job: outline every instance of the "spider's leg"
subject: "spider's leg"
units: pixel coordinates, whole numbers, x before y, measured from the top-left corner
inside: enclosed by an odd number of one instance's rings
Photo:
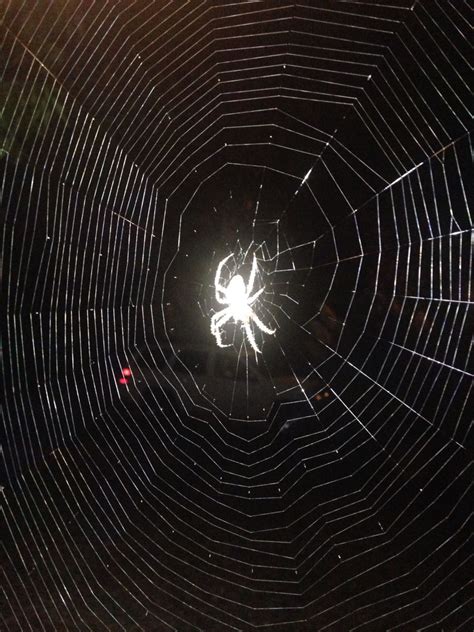
[[[222,340],[221,333],[218,326],[216,325],[217,321],[218,320],[211,320],[211,332],[214,337],[215,337],[217,345],[220,347],[222,346]]]
[[[220,280],[222,269],[225,264],[233,255],[231,254],[226,257],[220,261],[217,268],[214,282],[215,288],[215,293],[216,301],[222,304],[227,304],[223,297],[219,297],[219,292],[225,295],[226,295],[226,288],[220,284]]]
[[[247,287],[246,294],[247,299],[250,295],[253,289],[256,274],[257,270],[257,262],[255,254],[253,256],[253,261],[251,270]]]
[[[213,333],[213,336],[215,331],[218,326],[218,322],[223,318],[226,318],[228,314],[229,309],[227,308],[223,308],[225,309],[220,310],[214,314],[211,318],[211,333]]]
[[[226,288],[219,284],[215,286],[215,298],[218,303],[222,305],[228,305],[228,301],[226,299]],[[220,292],[222,295],[221,297],[219,294]]]
[[[257,298],[261,295],[265,288],[261,288],[261,289],[251,296],[250,295],[247,299],[247,304],[250,305],[254,303]]]
[[[220,331],[220,327],[231,318],[230,309],[226,308],[221,310],[212,316],[211,321],[211,332],[214,336],[216,340],[218,346],[222,348],[227,347],[232,345],[225,345],[222,341],[222,336]]]
[[[225,315],[224,313],[217,321],[215,326],[220,327],[223,325],[232,318],[232,314],[230,308],[226,308],[226,309],[221,311],[225,311]]]
[[[244,322],[244,328],[249,342],[256,354],[261,353],[257,345],[249,320],[248,320]]]
[[[255,313],[254,311],[250,309],[249,318],[254,321],[259,328],[266,333],[271,335],[275,333],[277,331],[271,329],[264,324]]]

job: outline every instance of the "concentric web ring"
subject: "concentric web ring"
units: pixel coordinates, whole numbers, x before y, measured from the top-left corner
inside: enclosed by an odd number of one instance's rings
[[[2,621],[4,630],[112,630],[179,631],[460,630],[468,627],[472,456],[471,364],[472,174],[469,6],[461,0],[428,0],[281,2],[6,0],[2,25],[1,143],[3,236],[3,465]],[[237,274],[256,292],[250,338],[242,313],[219,323],[222,347],[211,330],[211,317],[226,306],[216,299],[216,272],[224,259],[219,280],[226,289]]]

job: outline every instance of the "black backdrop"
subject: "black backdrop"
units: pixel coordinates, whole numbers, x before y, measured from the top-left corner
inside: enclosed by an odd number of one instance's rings
[[[7,0],[2,21],[1,154],[3,238],[3,449],[3,626],[5,630],[295,630],[456,630],[468,626],[472,449],[470,386],[472,183],[468,2],[441,0],[279,2]],[[253,257],[258,261],[255,289],[265,288],[254,308],[260,319],[277,330],[272,337],[253,327],[260,353],[256,354],[239,322],[222,325],[226,349],[218,349],[209,321],[218,308],[214,288],[217,263],[229,254],[221,283],[240,273],[247,281]]]

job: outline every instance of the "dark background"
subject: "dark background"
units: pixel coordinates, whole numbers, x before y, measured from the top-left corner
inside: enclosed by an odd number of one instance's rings
[[[3,243],[3,506],[5,518],[2,564],[4,590],[1,610],[4,630],[273,630],[278,631],[460,629],[468,625],[472,456],[470,337],[472,160],[469,76],[468,4],[460,1],[319,2],[85,2],[5,2],[2,25],[1,143]],[[235,344],[219,356],[208,326],[215,309],[214,276],[219,260],[234,253],[226,279],[239,270],[247,278],[254,252],[259,260],[258,286],[266,286],[258,316],[278,328],[275,337],[256,335],[263,353],[256,359],[237,326],[225,326]],[[133,372],[126,385],[119,382],[124,366]],[[214,374],[206,365],[215,358]]]

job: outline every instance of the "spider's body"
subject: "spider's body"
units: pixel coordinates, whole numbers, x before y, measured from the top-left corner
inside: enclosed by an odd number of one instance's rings
[[[244,321],[248,315],[247,313],[250,308],[248,308],[245,283],[241,275],[235,275],[230,281],[227,287],[226,300],[229,301],[229,308],[232,313],[234,319],[240,321]]]
[[[223,266],[232,255],[229,255],[220,262],[217,269],[215,279],[216,301],[225,307],[213,315],[211,319],[211,332],[215,337],[219,347],[232,346],[223,344],[220,328],[232,318],[236,324],[241,322],[249,342],[256,353],[260,353],[251,326],[251,321],[267,334],[274,334],[275,330],[270,329],[260,320],[251,307],[264,290],[263,287],[252,295],[257,269],[257,262],[254,255],[252,267],[247,287],[242,276],[238,274],[232,277],[226,288],[220,282],[221,273]]]

